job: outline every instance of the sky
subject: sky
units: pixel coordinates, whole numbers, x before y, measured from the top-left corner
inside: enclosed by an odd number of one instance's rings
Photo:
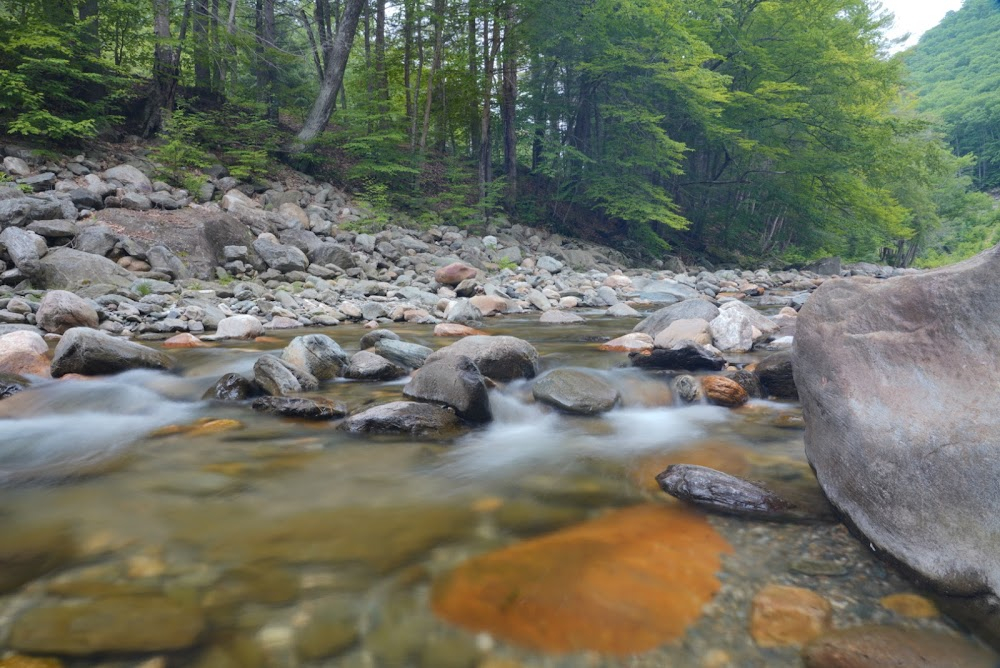
[[[948,11],[960,9],[963,0],[881,0],[883,7],[893,13],[896,18],[894,27],[890,33],[890,37],[896,37],[911,32],[911,38],[900,48],[904,48],[916,43],[922,33],[937,24]]]

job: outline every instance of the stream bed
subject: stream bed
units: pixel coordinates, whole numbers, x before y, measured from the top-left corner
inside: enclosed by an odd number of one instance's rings
[[[0,648],[55,660],[49,666],[347,667],[498,668],[801,666],[799,645],[763,642],[767,629],[752,631],[752,600],[768,585],[809,589],[828,603],[827,628],[887,623],[928,632],[962,633],[908,582],[878,560],[839,523],[767,523],[702,513],[685,507],[659,490],[653,477],[671,463],[693,463],[819,496],[803,452],[801,412],[797,404],[756,400],[739,409],[676,405],[665,376],[628,369],[626,354],[598,351],[598,343],[630,329],[619,320],[586,313],[587,323],[541,326],[534,317],[494,319],[486,331],[525,338],[539,350],[543,370],[570,365],[597,370],[621,391],[622,405],[600,417],[569,417],[534,403],[525,381],[490,390],[494,422],[447,441],[355,437],[336,430],[336,424],[290,420],[254,413],[248,406],[201,401],[202,394],[225,372],[249,372],[260,353],[282,348],[298,331],[265,341],[172,351],[180,370],[172,374],[144,371],[109,378],[42,383],[0,404]],[[319,394],[346,403],[351,410],[400,398],[404,381],[373,383],[340,380],[325,383]],[[437,348],[453,341],[434,338],[428,325],[391,326],[405,340]],[[366,330],[356,325],[321,329],[352,353]]]

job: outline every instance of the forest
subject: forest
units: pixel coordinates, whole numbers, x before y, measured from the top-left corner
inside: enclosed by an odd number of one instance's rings
[[[968,0],[909,53],[896,54],[885,33],[893,17],[867,0],[237,0],[0,0],[0,133],[43,150],[71,150],[98,141],[140,140],[171,182],[195,189],[202,171],[220,162],[247,183],[262,183],[285,164],[342,184],[393,223],[473,225],[499,216],[609,243],[637,258],[656,258],[667,252],[723,264],[799,264],[831,254],[904,266],[941,264],[966,256],[992,243],[998,217],[985,190],[1000,185],[1000,144],[997,139],[1000,9],[993,0]]]

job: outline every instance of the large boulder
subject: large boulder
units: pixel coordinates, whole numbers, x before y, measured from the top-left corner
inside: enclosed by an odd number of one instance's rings
[[[484,378],[474,363],[467,357],[461,355],[440,359],[424,366],[414,372],[410,381],[403,389],[403,394],[409,398],[443,404],[454,409],[458,416],[471,422],[486,422],[493,419],[487,389]]]
[[[584,415],[593,415],[609,411],[620,401],[620,394],[618,390],[595,372],[589,370],[560,368],[548,372],[536,380],[531,390],[535,399],[566,413]]]
[[[40,270],[40,259],[47,251],[47,246],[43,237],[31,231],[15,227],[9,227],[0,232],[0,250],[5,251],[17,268],[27,275],[34,275]]]
[[[285,361],[308,372],[319,380],[328,380],[338,377],[349,362],[349,358],[336,341],[323,334],[312,334],[297,337],[282,351],[281,358]]]
[[[93,285],[107,285],[124,288],[130,286],[135,279],[131,273],[107,258],[66,247],[51,249],[40,261],[40,272],[31,280],[37,287],[47,289],[63,289],[78,292],[80,288]]]
[[[863,278],[827,281],[813,294],[800,313],[793,354],[794,378],[804,409],[806,454],[826,495],[877,552],[886,553],[945,592],[957,595],[1000,595],[1000,403],[1000,368],[994,359],[1000,344],[996,315],[1000,310],[1000,294],[994,286],[1000,263],[1000,246],[962,263],[926,273],[879,281]]]
[[[98,330],[79,327],[69,330],[64,334],[55,348],[51,370],[53,376],[58,377],[71,373],[86,375],[102,375],[113,374],[136,368],[157,369],[169,369],[173,363],[170,357],[158,351],[128,340],[117,338]]]
[[[191,277],[204,280],[214,278],[215,267],[225,265],[226,259],[224,251],[225,246],[251,246],[255,238],[246,225],[234,217],[215,210],[186,207],[176,211],[138,212],[121,209],[106,209],[95,214],[95,219],[110,226],[121,234],[147,246],[163,245],[174,255],[183,259],[184,266]],[[256,266],[261,262],[251,250],[250,263]]]
[[[470,358],[483,375],[498,381],[508,381],[520,378],[534,378],[538,372],[538,353],[531,344],[515,337],[507,336],[468,336],[434,353],[427,358],[425,363],[430,363],[448,356],[465,356]]]
[[[74,327],[82,327],[97,328],[99,321],[99,316],[92,303],[71,292],[60,290],[51,290],[45,294],[38,309],[36,316],[38,326],[47,332],[61,334]]]
[[[407,434],[420,437],[441,437],[451,435],[459,425],[456,415],[448,409],[428,403],[398,401],[376,406],[349,417],[341,424],[341,428],[351,433],[362,434]]]
[[[28,375],[49,376],[48,346],[42,336],[35,332],[24,330],[0,335],[0,375]],[[0,389],[0,398],[4,394]]]

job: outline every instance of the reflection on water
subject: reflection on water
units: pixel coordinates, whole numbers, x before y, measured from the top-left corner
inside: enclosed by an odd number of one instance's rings
[[[597,418],[563,416],[533,402],[529,382],[491,390],[495,422],[447,443],[346,437],[333,426],[260,416],[247,407],[199,400],[205,390],[224,372],[249,372],[256,357],[282,343],[175,351],[181,373],[132,372],[107,380],[50,382],[0,403],[0,648],[39,656],[60,658],[64,666],[243,668],[279,666],[366,668],[620,668],[732,666],[798,666],[799,647],[761,648],[748,629],[748,604],[758,590],[773,582],[811,589],[835,603],[834,625],[889,621],[927,629],[949,628],[939,615],[914,620],[879,604],[880,598],[913,588],[876,561],[839,525],[771,525],[717,517],[659,523],[657,509],[680,507],[657,490],[652,477],[674,459],[716,467],[752,478],[815,486],[803,457],[798,406],[759,401],[740,410],[674,405],[666,378],[618,368],[625,355],[599,352],[595,341],[631,327],[606,318],[571,327],[543,327],[529,319],[496,321],[491,332],[522,337],[537,345],[547,367],[572,365],[596,370],[622,393],[622,407]],[[475,565],[506,567],[499,555],[517,544],[515,568],[553,579],[554,587],[531,587],[531,601],[566,620],[549,620],[550,628],[594,629],[571,618],[589,612],[559,603],[561,589],[581,584],[566,600],[599,604],[603,615],[670,615],[683,608],[684,618],[636,628],[670,627],[671,634],[633,646],[623,638],[596,645],[585,636],[559,636],[562,644],[520,643],[511,629],[545,621],[514,603],[525,586],[503,576],[496,627],[489,614],[446,621],[432,613],[431,590],[458,572],[472,592],[488,586]],[[352,407],[399,399],[402,384],[333,381],[319,391]],[[699,564],[711,603],[670,601],[671,582],[685,582],[684,569],[705,558],[677,556],[724,553],[718,573],[714,560]],[[393,327],[406,340],[440,348],[426,326]],[[365,329],[340,326],[327,332],[351,353]],[[571,551],[572,570],[556,574],[565,557],[544,548],[551,543]],[[596,594],[617,591],[645,591],[643,603]],[[643,579],[663,568],[663,589],[652,592]],[[608,517],[634,518],[615,529]]]

